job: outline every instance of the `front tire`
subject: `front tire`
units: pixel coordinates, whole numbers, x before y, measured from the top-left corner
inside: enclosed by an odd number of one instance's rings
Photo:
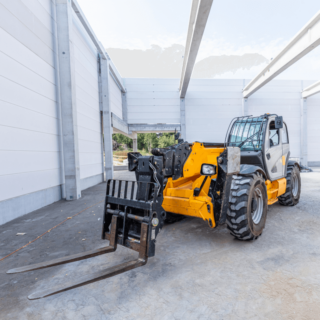
[[[234,175],[232,181],[229,202],[229,210],[228,210],[226,223],[228,228],[234,237],[240,240],[250,240],[257,239],[261,234],[265,226],[268,204],[267,192],[264,178],[258,174],[253,174],[249,176],[238,176]]]
[[[286,191],[283,195],[279,196],[278,200],[281,205],[288,206],[293,206],[299,203],[300,196],[301,190],[301,182],[300,171],[297,165],[288,165],[287,170],[287,174],[286,178],[287,182]]]

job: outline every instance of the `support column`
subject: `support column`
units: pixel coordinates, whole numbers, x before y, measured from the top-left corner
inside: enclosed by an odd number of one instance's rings
[[[57,25],[56,3],[51,1],[51,11],[54,18],[51,22],[53,33],[53,46],[54,56],[55,76],[55,80],[56,88],[55,92],[56,102],[59,118],[59,141],[60,161],[60,165],[61,187],[61,193],[62,199],[66,199],[65,182],[64,158],[63,136],[62,119],[61,99],[60,84],[59,61],[59,55],[58,42],[57,38],[58,36]]]
[[[104,168],[106,180],[113,178],[113,151],[112,138],[113,130],[111,124],[111,115],[109,93],[109,60],[100,59],[100,98],[101,108],[103,116],[103,129],[105,161]]]
[[[181,134],[181,138],[185,140],[186,140],[186,121],[185,104],[185,99],[183,98],[181,99],[180,100],[180,118]]]
[[[242,116],[247,116],[248,114],[248,98],[242,98]],[[244,78],[243,80],[243,87],[244,89],[246,85],[246,81]]]
[[[248,114],[248,98],[242,98],[242,116],[247,116]]]
[[[100,125],[101,143],[101,163],[102,177],[102,181],[106,181],[105,172],[105,163],[104,144],[104,138],[103,119],[103,115],[101,99],[101,81],[100,72],[99,74],[99,89],[100,115]],[[100,60],[99,61],[99,69],[100,67]],[[99,54],[99,59],[100,59],[100,55]]]
[[[300,163],[305,166],[308,166],[308,149],[307,128],[307,99],[302,97],[301,102],[300,115],[301,123],[300,121],[301,126],[300,131]]]
[[[79,154],[78,143],[77,120],[76,91],[74,63],[74,54],[72,40],[72,10],[71,3],[67,0],[56,0],[57,35],[58,45],[59,75],[61,110],[61,117],[63,137],[64,164],[65,178],[65,190],[66,200],[74,200],[81,197],[80,177]]]
[[[121,92],[122,98],[122,120],[126,122],[127,124],[127,99],[126,94],[125,92]]]
[[[138,151],[137,140],[137,133],[136,133],[134,134],[133,135],[133,152],[137,152]]]

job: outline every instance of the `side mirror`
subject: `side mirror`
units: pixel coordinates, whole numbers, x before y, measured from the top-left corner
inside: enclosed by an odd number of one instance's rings
[[[216,173],[216,166],[211,164],[202,164],[201,169],[201,175],[209,176],[217,174]]]
[[[281,116],[277,116],[275,119],[275,129],[279,129],[283,128],[283,117]]]
[[[181,132],[176,132],[175,135],[175,140],[178,140],[181,134],[179,133]]]

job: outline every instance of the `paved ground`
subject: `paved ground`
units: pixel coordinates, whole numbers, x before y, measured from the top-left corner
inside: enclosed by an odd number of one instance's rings
[[[185,319],[320,319],[320,214],[319,210],[320,186],[320,169],[312,173],[302,173],[302,193],[300,203],[295,207],[283,207],[277,204],[270,207],[266,227],[262,236],[256,242],[241,242],[234,240],[224,227],[212,230],[201,220],[189,218],[164,227],[157,239],[156,257],[149,259],[148,265],[118,276],[40,300],[29,301],[26,295],[69,279],[93,272],[132,259],[137,254],[121,247],[114,253],[67,265],[23,274],[5,274],[8,269],[104,246],[107,242],[100,240],[103,201],[106,184],[101,184],[84,191],[82,199],[72,202],[61,201],[0,226],[0,259],[31,241],[68,217],[81,212],[28,246],[0,262],[0,319]],[[116,176],[124,178],[128,172],[117,172]],[[19,232],[27,233],[23,236],[15,236]]]

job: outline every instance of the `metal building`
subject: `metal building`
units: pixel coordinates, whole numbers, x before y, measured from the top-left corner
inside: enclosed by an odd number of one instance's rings
[[[112,132],[120,132],[132,138],[136,149],[137,132],[159,132],[181,130],[183,138],[189,141],[223,141],[227,126],[233,117],[247,114],[278,113],[285,117],[290,133],[291,157],[298,158],[306,166],[320,165],[319,131],[320,109],[320,82],[272,79],[320,44],[320,11],[316,14],[256,78],[239,80],[190,79],[213,0],[193,0],[181,79],[150,79],[122,78],[86,19],[76,0],[46,0],[29,2],[18,0],[14,1],[2,1],[0,7],[0,225],[27,213],[62,199],[75,200],[81,197],[81,191],[112,177]],[[220,120],[212,127],[212,118]]]

